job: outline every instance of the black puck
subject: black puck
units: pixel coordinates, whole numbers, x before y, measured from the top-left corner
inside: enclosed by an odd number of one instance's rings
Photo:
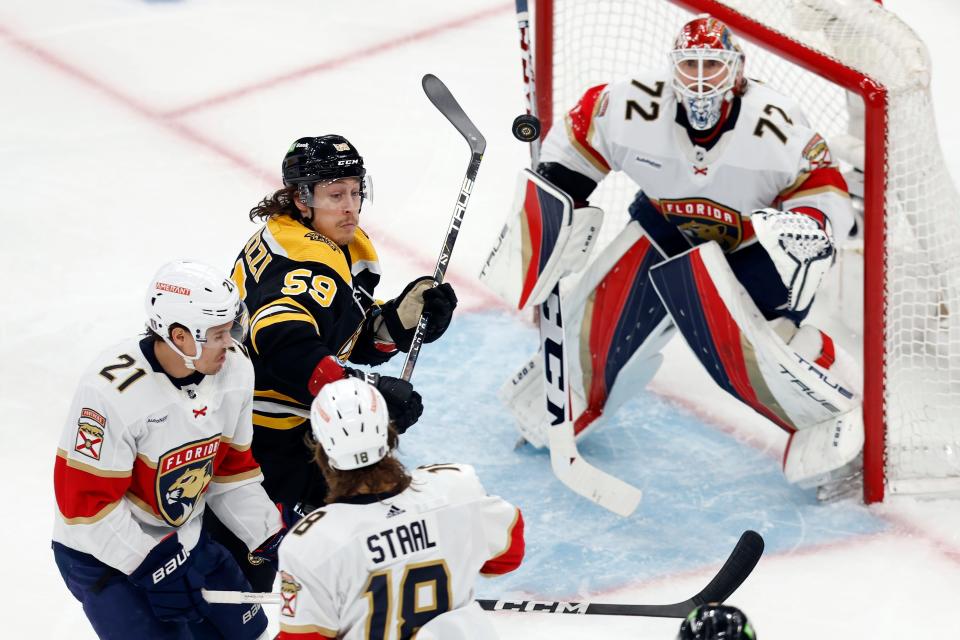
[[[531,142],[539,138],[541,130],[541,124],[538,118],[529,114],[523,114],[515,118],[512,125],[512,134],[519,140],[525,142]]]

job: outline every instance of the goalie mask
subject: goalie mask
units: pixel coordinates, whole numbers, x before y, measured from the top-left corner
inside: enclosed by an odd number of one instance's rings
[[[384,458],[388,451],[388,428],[389,418],[385,400],[376,388],[356,377],[349,377],[324,385],[311,404],[311,425],[314,438],[322,446],[332,468],[343,471],[352,470],[372,465]]]
[[[216,269],[203,263],[183,260],[178,260],[162,266],[153,278],[146,294],[145,305],[149,328],[158,335],[181,357],[188,368],[194,369],[194,364],[200,357],[210,329],[232,322],[229,332],[231,343],[241,343],[245,339],[249,323],[247,310],[239,295],[235,284]],[[193,355],[184,354],[174,343],[170,336],[171,330],[175,325],[183,327],[195,341],[197,352]]]
[[[296,186],[301,201],[309,207],[322,206],[315,201],[315,184],[326,184],[346,178],[357,178],[359,182],[361,202],[371,200],[373,195],[372,180],[364,168],[363,159],[353,145],[344,137],[337,135],[326,135],[318,137],[301,137],[293,143],[283,159],[282,168],[283,182],[285,186]]]
[[[720,120],[724,104],[743,92],[745,81],[743,74],[744,56],[732,33],[726,25],[708,16],[699,16],[683,26],[670,55],[673,72],[672,84],[677,99],[684,108],[689,122],[694,129],[707,130],[715,126]]]
[[[677,640],[755,640],[757,636],[744,613],[735,607],[710,603],[699,607],[691,612],[681,625]]]

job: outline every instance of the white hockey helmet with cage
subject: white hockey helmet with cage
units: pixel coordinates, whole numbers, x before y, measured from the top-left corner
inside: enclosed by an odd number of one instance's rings
[[[670,55],[673,72],[672,85],[677,99],[685,110],[690,125],[696,130],[707,130],[719,123],[724,103],[741,94],[745,86],[744,69],[744,55],[728,27],[723,23],[707,15],[700,15],[685,24],[676,39]]]
[[[216,269],[203,263],[185,260],[176,260],[162,266],[152,279],[146,295],[145,304],[149,328],[158,335],[181,357],[188,368],[194,368],[194,362],[199,359],[207,339],[208,329],[232,322],[229,332],[232,341],[239,344],[245,339],[249,323],[248,313],[235,284]],[[175,325],[183,327],[193,338],[197,346],[195,355],[186,355],[172,342],[171,331]]]
[[[372,465],[384,458],[388,451],[388,430],[389,418],[385,400],[376,388],[356,377],[349,377],[324,385],[313,401],[311,407],[311,424],[313,436],[322,447],[332,468],[343,471],[352,470]]]

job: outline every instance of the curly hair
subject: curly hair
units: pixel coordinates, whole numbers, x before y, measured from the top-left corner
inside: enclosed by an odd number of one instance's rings
[[[296,220],[302,220],[302,213],[296,206],[295,202],[297,191],[296,185],[282,188],[272,194],[265,197],[253,208],[249,211],[249,219],[255,223],[257,220],[264,221],[269,218],[280,215],[286,215]]]
[[[410,486],[412,479],[406,469],[393,455],[400,439],[392,423],[388,429],[388,442],[389,452],[384,458],[372,465],[348,471],[333,469],[323,448],[311,436],[307,435],[307,445],[312,449],[315,461],[318,465],[328,488],[325,502],[329,504],[346,497],[357,495],[361,488],[377,490],[384,488],[393,491],[403,491]]]

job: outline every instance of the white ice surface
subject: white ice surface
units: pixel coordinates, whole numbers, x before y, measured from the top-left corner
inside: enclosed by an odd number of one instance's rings
[[[449,273],[466,313],[488,310],[510,317],[473,278],[511,200],[516,170],[526,162],[526,151],[509,133],[510,122],[523,109],[513,4],[488,0],[322,3],[313,1],[201,0],[150,3],[133,0],[6,0],[0,7],[0,217],[0,273],[4,273],[0,339],[0,417],[5,444],[0,455],[7,474],[0,597],[0,637],[93,638],[91,629],[58,575],[48,546],[54,507],[51,478],[56,443],[79,371],[103,345],[137,331],[142,324],[141,291],[155,268],[169,258],[190,256],[227,266],[254,228],[244,213],[273,186],[285,145],[300,135],[342,132],[360,148],[376,180],[376,201],[363,215],[387,267],[382,290],[388,296],[412,277],[431,271],[467,160],[464,142],[422,96],[418,79],[428,71],[443,78],[488,139],[488,149]],[[763,519],[776,546],[731,601],[749,613],[763,639],[960,637],[947,617],[960,596],[960,501],[901,500],[851,513],[883,523],[880,531],[858,535],[843,527],[833,539],[810,544]],[[718,391],[678,343],[651,388],[690,419],[729,435],[775,465],[784,441],[780,432]],[[941,138],[954,177],[960,176],[955,150],[960,139],[959,92],[951,71],[960,8],[952,0],[891,0],[886,3],[921,34],[934,55],[933,90]],[[501,614],[494,619],[504,638],[673,638],[677,624],[668,620]],[[679,601],[699,589],[717,567],[709,561],[690,567],[681,554],[713,543],[691,530],[671,543],[681,557],[661,572],[590,595],[599,601],[646,602]],[[593,565],[550,563],[548,547],[537,555],[544,525],[562,531],[575,503],[578,517],[589,513],[553,482],[544,490],[555,494],[532,525],[530,583],[544,597],[568,581]],[[643,449],[637,465],[673,464],[665,472],[663,502],[686,500],[690,494],[668,489],[682,483],[689,460],[681,453]],[[726,478],[718,471],[703,481],[703,494],[728,482],[745,508],[722,516],[749,522],[753,516],[750,478]],[[448,391],[436,370],[453,364],[426,357],[417,374],[428,393],[470,394],[468,384]],[[632,524],[655,531],[671,524],[653,492]],[[449,443],[422,430],[411,453],[444,460]],[[498,384],[506,372],[478,362],[469,374],[479,387]],[[511,457],[508,446],[501,458],[524,479],[523,467],[547,464],[542,456]],[[510,429],[493,421],[471,427],[497,433],[496,443],[510,438]],[[618,550],[596,544],[588,550],[599,559]],[[503,341],[493,335],[480,337],[492,352]],[[506,496],[508,474],[493,481]],[[630,541],[629,531],[612,539]],[[492,581],[484,593],[498,593]]]

